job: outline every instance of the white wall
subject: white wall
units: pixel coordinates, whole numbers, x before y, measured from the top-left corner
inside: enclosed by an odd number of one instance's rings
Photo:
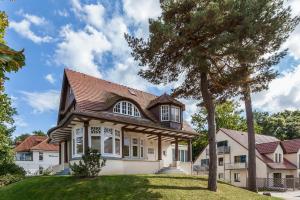
[[[224,166],[218,166],[218,158],[223,156],[223,160],[224,164],[229,163],[234,163],[234,157],[237,156],[242,155],[246,155],[246,159],[248,164],[248,150],[242,146],[237,142],[227,135],[221,131],[218,131],[217,135],[216,133],[216,142],[228,140],[228,145],[230,148],[230,154],[218,155],[217,156],[217,177],[219,173],[223,173],[225,181],[229,182],[234,185],[241,187],[246,187],[247,174],[247,170],[246,169],[236,170],[225,170]],[[266,178],[267,176],[267,167],[266,165],[263,161],[256,157],[257,177],[262,178]],[[201,159],[209,158],[209,157],[206,153],[206,149],[208,149],[208,145],[195,161],[193,165],[201,165]],[[234,173],[240,173],[241,178],[241,182],[234,182]]]
[[[43,169],[46,169],[52,166],[58,165],[59,163],[59,153],[57,152],[44,151],[43,154],[43,160],[39,160],[39,153],[38,151],[34,151],[33,154],[33,160],[31,161],[15,161],[17,165],[18,165],[24,168],[28,175],[33,175],[39,172],[39,167],[43,167]]]

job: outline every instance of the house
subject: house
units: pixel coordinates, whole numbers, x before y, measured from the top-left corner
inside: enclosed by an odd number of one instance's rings
[[[256,146],[256,171],[258,183],[259,185],[259,180],[273,179],[272,186],[280,186],[281,183],[275,183],[282,181],[279,179],[286,178],[299,177],[299,166],[300,158],[299,156],[300,140],[293,140],[281,141],[274,137],[265,135],[256,134],[255,138]],[[252,167],[248,165],[248,136],[246,132],[235,131],[222,128],[216,133],[217,149],[217,175],[219,179],[224,180],[236,186],[243,187],[247,187],[247,169]],[[209,155],[208,151],[209,147],[208,145],[200,154],[194,163],[194,168],[203,173],[208,173]]]
[[[55,144],[49,144],[49,138],[45,136],[39,136],[33,135],[28,137],[23,141],[17,144],[15,148],[15,160],[16,164],[24,168],[28,175],[34,175],[41,174],[43,171],[56,165],[58,165],[59,161],[59,146]]]
[[[198,134],[183,120],[183,113],[185,109],[185,105],[169,95],[165,94],[159,96],[100,79],[81,73],[65,69],[62,86],[58,116],[57,126],[47,132],[53,143],[59,143],[60,148],[60,164],[62,169],[68,169],[70,163],[78,162],[84,154],[88,148],[97,149],[106,160],[106,166],[101,170],[101,174],[122,174],[155,173],[164,168],[175,167],[187,173],[191,173],[191,140]]]

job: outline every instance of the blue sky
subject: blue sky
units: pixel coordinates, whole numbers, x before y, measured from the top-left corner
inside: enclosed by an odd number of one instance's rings
[[[154,86],[137,76],[138,67],[130,55],[130,50],[124,38],[124,32],[137,36],[146,38],[148,34],[147,24],[149,17],[153,18],[160,15],[159,0],[119,0],[114,1],[108,0],[91,1],[69,0],[64,1],[58,0],[41,1],[25,0],[18,0],[14,2],[8,1],[0,1],[1,10],[5,10],[9,17],[10,25],[7,31],[6,40],[10,46],[16,49],[25,48],[26,66],[18,72],[9,75],[10,80],[6,82],[6,91],[13,100],[14,105],[19,113],[15,118],[17,127],[14,136],[35,130],[41,130],[46,131],[56,124],[57,112],[63,71],[65,67],[111,81],[154,93],[158,95],[168,91],[179,83],[166,86]],[[289,53],[276,68],[281,72],[281,76],[272,82],[269,90],[253,95],[253,102],[256,109],[274,112],[286,109],[300,109],[300,27],[297,28],[282,48],[290,48]],[[187,105],[186,117],[189,121],[191,116],[196,110],[196,101],[185,101]],[[287,3],[292,6],[294,14],[300,14],[300,0],[292,0]]]

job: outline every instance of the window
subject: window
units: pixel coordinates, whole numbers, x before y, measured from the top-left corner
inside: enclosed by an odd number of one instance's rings
[[[234,182],[240,182],[240,173],[234,173]]]
[[[90,128],[91,138],[91,149],[95,149],[96,150],[100,153],[101,153],[101,127],[92,127]]]
[[[144,140],[142,139],[140,139],[140,157],[143,158],[144,156]]]
[[[39,174],[42,175],[43,173],[43,167],[41,166],[39,166]]]
[[[106,128],[105,126],[104,131],[104,153],[107,153],[112,154],[113,152],[113,129],[111,128]]]
[[[39,160],[42,161],[43,161],[43,152],[39,152]]]
[[[166,156],[167,156],[167,152],[165,151],[163,151],[163,155]]]
[[[120,135],[121,137],[120,132],[119,130],[115,130],[115,154],[120,155]]]
[[[162,105],[161,108],[161,121],[169,121],[169,105]]]
[[[223,173],[219,173],[218,175],[218,179],[224,179],[224,174]]]
[[[227,147],[228,145],[228,141],[219,141],[221,142],[217,142],[217,147]]]
[[[141,116],[139,111],[137,107],[132,103],[127,101],[121,101],[117,103],[116,103],[113,109],[114,114],[115,113],[119,113],[120,114],[132,116],[136,117],[140,117]]]
[[[16,160],[19,161],[33,161],[33,156],[32,152],[18,152],[16,155]]]
[[[218,164],[219,166],[223,166],[224,165],[223,158],[224,157],[220,157],[219,159],[218,157]]]
[[[278,161],[278,155],[279,154],[275,153],[275,160],[276,164]]]
[[[130,149],[130,138],[126,137],[125,136],[124,141],[123,154],[125,157],[129,157],[130,151],[129,153]]]
[[[184,162],[188,161],[187,160],[187,151],[185,150],[178,150],[179,160],[179,161]],[[174,152],[175,154],[175,151]]]
[[[132,157],[138,157],[138,139],[136,138],[132,138]]]
[[[201,159],[201,166],[208,166],[209,164],[209,159]]]
[[[279,160],[278,158],[279,161],[277,162],[281,163],[281,154],[277,154],[279,155]]]
[[[234,158],[234,162],[237,163],[246,163],[246,155],[241,155],[239,156],[235,156]]]
[[[148,154],[154,154],[154,148],[148,148]]]
[[[171,106],[171,121],[178,122],[180,123],[180,108],[179,107]]]
[[[81,155],[83,152],[83,128],[79,128],[75,129],[73,137],[73,154],[77,156]]]

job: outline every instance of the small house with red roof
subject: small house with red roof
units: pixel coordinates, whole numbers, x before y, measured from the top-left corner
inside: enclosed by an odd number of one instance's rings
[[[283,187],[283,178],[291,178],[295,177],[299,178],[300,158],[299,152],[300,146],[300,139],[282,141],[272,136],[256,134],[255,138],[256,146],[256,170],[258,181],[267,178],[271,179],[269,187]],[[217,133],[216,137],[217,145],[217,171],[219,180],[224,180],[234,185],[241,187],[246,187],[247,185],[248,168],[252,168],[248,164],[248,136],[246,132],[225,129],[221,128]],[[209,157],[209,145],[200,154],[194,163],[194,167],[198,172],[208,173]]]
[[[159,96],[91,76],[81,73],[66,69],[64,72],[58,115],[57,125],[47,132],[53,143],[58,143],[60,147],[60,163],[65,172],[70,167],[68,165],[79,161],[89,148],[98,150],[106,160],[106,164],[100,172],[102,174],[124,174],[155,173],[163,169],[178,170],[182,172],[191,173],[191,140],[198,135],[189,125],[184,119],[184,115],[185,105],[173,97],[167,94],[163,94]]]
[[[43,171],[59,164],[59,146],[56,144],[50,144],[48,136],[39,136],[33,135],[28,137],[22,142],[18,142],[15,148],[15,154],[16,164],[24,168],[28,175],[35,175],[42,174]]]

